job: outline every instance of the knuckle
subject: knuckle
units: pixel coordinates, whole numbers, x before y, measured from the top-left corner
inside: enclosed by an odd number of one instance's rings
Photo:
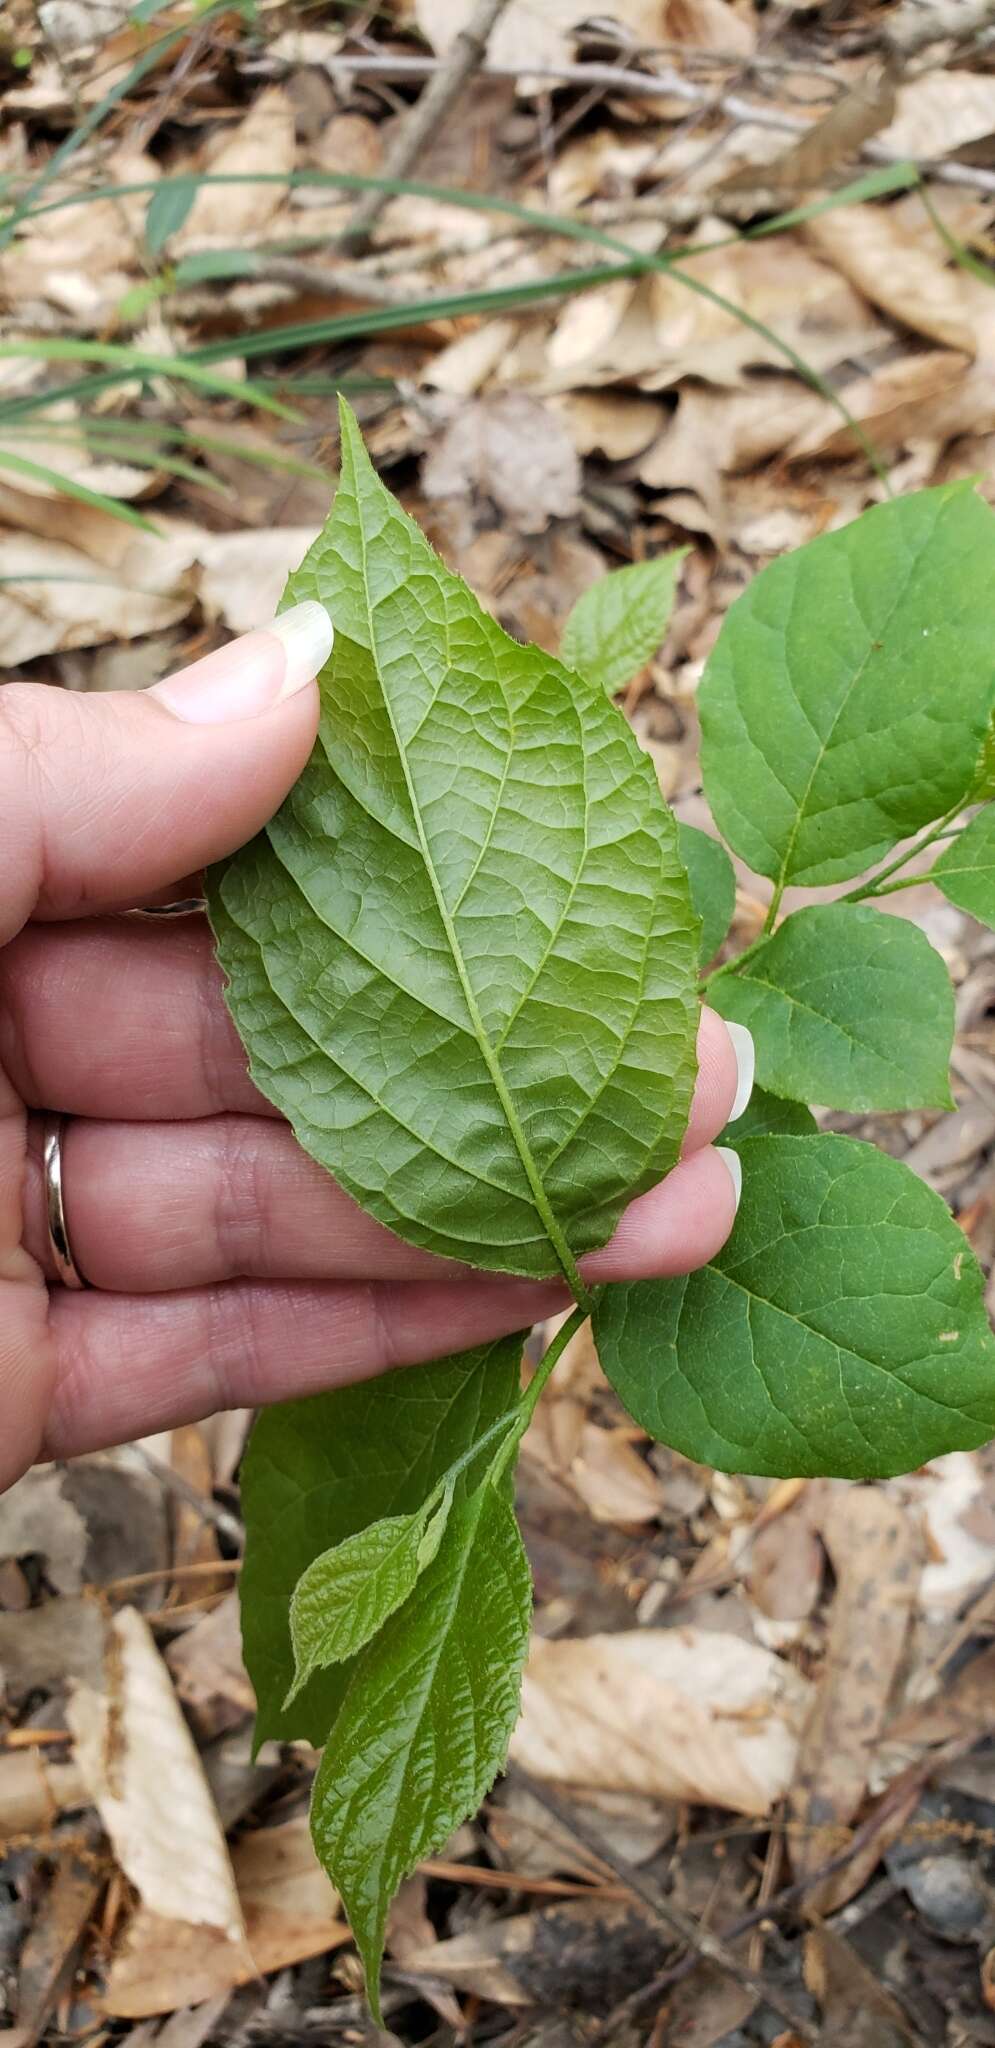
[[[232,1116],[219,1121],[220,1148],[215,1184],[213,1226],[220,1269],[229,1280],[256,1272],[265,1235],[268,1188],[259,1135],[252,1119]]]

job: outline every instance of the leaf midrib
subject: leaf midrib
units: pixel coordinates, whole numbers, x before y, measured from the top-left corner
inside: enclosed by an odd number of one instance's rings
[[[512,1097],[480,1011],[453,921],[438,877],[407,756],[382,677],[368,571],[366,528],[361,517],[357,522],[361,557],[363,590],[372,653],[386,713],[402,771],[419,846],[474,1031],[524,1171],[538,1213],[571,1291],[580,1302],[588,1297],[568,1243],[547,1196],[537,1164],[523,1130]]]

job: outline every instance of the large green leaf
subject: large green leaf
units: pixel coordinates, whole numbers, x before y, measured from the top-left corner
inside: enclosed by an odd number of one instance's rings
[[[945,1452],[982,1445],[995,1431],[995,1344],[987,1323],[981,1270],[942,1200],[902,1164],[874,1148],[839,1135],[751,1138],[742,1145],[743,1193],[733,1235],[716,1260],[686,1279],[604,1288],[594,1311],[600,1362],[630,1411],[646,1430],[691,1458],[725,1469],[778,1476],[835,1474],[851,1478],[882,1477],[908,1469]]]
[[[737,1147],[746,1139],[763,1135],[805,1135],[817,1132],[818,1125],[810,1110],[800,1102],[777,1097],[758,1086],[754,1086],[747,1106],[741,1116],[727,1126],[719,1142]]]
[[[983,809],[952,842],[930,870],[929,877],[953,904],[990,927],[995,928],[995,804]]]
[[[995,516],[969,484],[957,483],[890,502],[764,568],[728,613],[699,693],[705,790],[721,833],[744,860],[777,883],[824,884],[858,874],[900,840],[948,811],[972,787],[995,692],[995,638],[991,630],[992,589],[995,582]]]
[[[731,861],[723,845],[704,831],[683,822],[678,827],[679,851],[688,875],[693,907],[702,924],[699,952],[701,965],[705,966],[713,959],[728,932],[735,905],[735,876]]]
[[[321,1554],[303,1573],[295,1588],[290,1609],[290,1628],[297,1672],[288,1705],[316,1671],[352,1658],[379,1631],[386,1619],[402,1605],[437,1552],[453,1501],[448,1488],[434,1503],[429,1502],[416,1513],[379,1519]]]
[[[287,588],[288,603],[318,597],[336,621],[336,648],[322,676],[321,733],[310,764],[268,830],[211,878],[210,905],[232,1009],[258,1086],[290,1120],[300,1141],[371,1213],[408,1240],[485,1267],[537,1276],[573,1272],[576,1255],[606,1242],[630,1196],[658,1181],[678,1157],[694,1080],[696,930],[672,818],[659,794],[651,766],[602,690],[507,636],[447,570],[374,474],[350,412],[343,410],[342,476],[331,520]]]
[[[344,1664],[312,1676],[289,1713],[283,1704],[296,1672],[288,1618],[293,1589],[314,1558],[380,1518],[417,1512],[452,1464],[513,1408],[519,1396],[522,1338],[518,1335],[439,1362],[400,1371],[264,1411],[255,1425],[242,1471],[242,1502],[247,1534],[245,1562],[240,1582],[244,1652],[258,1701],[257,1742],[272,1737],[324,1743],[352,1666]],[[456,1483],[457,1504],[467,1488],[466,1472]]]
[[[919,929],[904,919],[855,905],[816,905],[796,912],[735,971],[735,963],[710,977],[708,999],[723,1015],[749,1027],[756,1041],[757,1079],[772,1093],[843,1110],[862,1111],[951,1105],[948,1068],[954,1025],[953,992],[944,962]]]
[[[341,1894],[365,1965],[374,2013],[387,1907],[395,1888],[423,1857],[431,1855],[482,1801],[503,1763],[517,1713],[531,1607],[531,1578],[513,1510],[504,1496],[487,1482],[454,1509],[436,1557],[401,1610],[389,1620],[357,1660],[315,1780],[311,1828],[319,1857]]]
[[[613,695],[633,679],[659,649],[669,624],[680,566],[688,550],[684,548],[610,572],[583,592],[567,618],[559,653],[564,664]]]

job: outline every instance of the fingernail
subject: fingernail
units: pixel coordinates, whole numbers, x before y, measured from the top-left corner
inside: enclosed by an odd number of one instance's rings
[[[734,1022],[727,1022],[727,1028],[733,1044],[737,1068],[737,1085],[735,1097],[727,1121],[735,1121],[743,1114],[751,1098],[755,1075],[755,1047],[753,1037],[748,1028]]]
[[[307,601],[280,615],[266,628],[248,634],[153,687],[146,693],[183,721],[198,723],[224,723],[254,717],[292,696],[311,682],[328,660],[334,637],[332,622],[325,608],[316,601]]]
[[[736,1209],[739,1207],[742,1189],[742,1165],[738,1154],[734,1149],[727,1147],[716,1147],[717,1154],[723,1161],[729,1173],[734,1189]]]

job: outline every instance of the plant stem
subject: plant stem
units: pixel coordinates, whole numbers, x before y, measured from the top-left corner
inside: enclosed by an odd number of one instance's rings
[[[515,1455],[551,1373],[570,1341],[588,1319],[589,1306],[576,1306],[550,1343],[516,1409],[517,1423],[500,1448],[490,1469],[488,1476],[492,1484],[496,1484]],[[589,1299],[591,1307],[596,1296]]]
[[[897,855],[875,876],[868,881],[847,892],[838,900],[844,902],[857,902],[890,892],[881,886],[919,854],[925,850],[937,840],[960,814],[971,799],[965,794],[948,811],[913,844]],[[908,879],[917,882],[925,880],[926,876],[917,876]]]

